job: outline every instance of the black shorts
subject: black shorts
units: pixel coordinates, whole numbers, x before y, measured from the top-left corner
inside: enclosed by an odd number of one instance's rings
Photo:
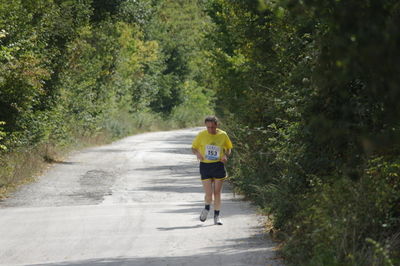
[[[207,163],[200,162],[200,170],[201,178],[202,180],[211,179],[223,179],[227,177],[227,173],[226,172],[224,163],[221,162]]]

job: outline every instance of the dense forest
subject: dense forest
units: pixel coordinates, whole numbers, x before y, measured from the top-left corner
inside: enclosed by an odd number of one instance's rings
[[[281,253],[288,265],[396,265],[400,263],[400,105],[396,103],[400,97],[400,2],[393,0],[370,1],[340,0],[109,0],[0,0],[0,164],[0,189],[10,187],[24,180],[38,162],[55,160],[57,152],[81,143],[110,140],[145,130],[164,129],[199,125],[205,114],[216,113],[234,143],[234,153],[228,165],[232,184],[272,219],[271,234],[281,245]]]

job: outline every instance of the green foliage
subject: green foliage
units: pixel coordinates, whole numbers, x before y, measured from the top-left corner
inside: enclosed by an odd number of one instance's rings
[[[243,1],[209,0],[208,12],[215,25],[208,37],[214,43],[209,52],[216,85],[216,107],[236,145],[230,171],[234,184],[274,218],[274,224],[284,237],[285,244],[284,254],[294,265],[378,265],[399,262],[398,220],[399,184],[395,159],[399,154],[399,107],[395,102],[399,92],[398,60],[400,55],[396,47],[400,44],[399,33],[394,30],[399,22],[400,5],[395,1]],[[379,175],[370,174],[373,167],[379,168]]]
[[[116,0],[93,0],[91,4],[91,5],[93,9],[93,14],[91,17],[92,20],[96,22],[102,21],[107,19],[112,16],[116,16],[119,12],[119,8],[122,2],[124,1]]]
[[[398,160],[391,162],[385,162],[382,157],[371,161],[369,167],[358,183],[345,178],[339,178],[332,184],[328,184],[315,180],[311,186],[310,191],[301,203],[301,210],[293,220],[294,228],[293,234],[286,248],[294,261],[305,261],[310,260],[311,264],[344,265],[364,264],[385,265],[376,261],[380,260],[386,260],[389,255],[398,256],[399,239],[391,236],[399,227],[400,221],[396,207],[400,199],[398,187],[395,183],[400,170]],[[377,254],[376,245],[381,245],[382,242],[386,249],[383,254]],[[377,240],[375,244],[371,246],[371,241],[365,241],[372,237]],[[303,246],[304,252],[298,253],[293,251]]]
[[[0,151],[8,150],[7,149],[7,147],[5,145],[1,144],[2,141],[6,135],[7,134],[3,131],[3,129],[4,131],[3,126],[5,123],[6,122],[0,121]]]
[[[233,184],[274,218],[275,228],[280,231],[285,243],[283,251],[289,262],[299,265],[394,265],[400,263],[399,244],[399,196],[400,108],[396,101],[400,96],[399,34],[400,4],[395,0],[372,1],[328,1],[200,0],[180,1],[164,0],[81,1],[63,0],[18,1],[2,0],[0,4],[0,141],[1,159],[0,184],[13,183],[13,176],[27,174],[18,166],[18,160],[25,165],[33,157],[28,155],[33,149],[45,159],[50,156],[50,147],[68,146],[80,139],[96,139],[100,136],[120,137],[147,129],[197,125],[205,115],[217,111],[235,144],[235,152],[229,166]]]
[[[212,95],[212,91],[208,91],[204,88],[199,86],[195,81],[188,82],[183,83],[182,93],[183,97],[183,102],[179,105],[174,107],[172,111],[171,118],[179,127],[183,127],[194,126],[202,124],[204,117],[212,113],[213,113],[213,104],[211,100],[213,96]]]
[[[367,238],[366,241],[374,246],[374,250],[373,265],[381,265],[394,266],[394,265],[388,254],[388,251],[377,242],[369,238]]]
[[[24,160],[31,160],[30,151],[44,160],[51,161],[48,146],[55,150],[73,147],[80,141],[95,143],[97,139],[112,139],[147,130],[163,129],[178,125],[192,125],[198,121],[201,114],[210,113],[213,105],[209,88],[202,83],[208,73],[200,68],[202,55],[206,50],[199,45],[205,40],[204,33],[208,20],[197,1],[177,1],[129,0],[116,1],[30,0],[1,0],[0,8],[0,122],[0,140],[1,158],[0,183],[10,185],[37,168],[33,167],[22,171],[20,164],[31,165]]]
[[[120,42],[120,50],[117,58],[116,71],[116,75],[114,76],[113,89],[118,88],[122,91],[116,95],[130,95],[130,103],[121,100],[121,107],[127,104],[132,105],[132,110],[137,111],[147,109],[150,103],[153,93],[152,88],[141,86],[146,75],[145,70],[148,66],[152,65],[159,60],[160,54],[158,42],[148,40],[144,40],[143,33],[138,30],[137,28],[125,23],[121,22],[118,25],[118,30],[120,33],[119,44]],[[123,90],[127,90],[124,94]]]
[[[146,33],[146,26],[148,28],[151,17],[155,15],[155,9],[153,6],[153,0],[144,0],[140,1],[132,0],[127,0],[122,2],[119,8],[119,12],[118,13],[121,20],[127,23],[137,25],[144,29]]]
[[[160,59],[161,63],[156,69],[154,65],[150,69],[149,73],[152,77],[152,83],[156,83],[158,87],[150,104],[150,108],[157,112],[165,114],[170,114],[176,105],[184,104],[184,96],[181,90],[182,86],[185,82],[197,82],[200,86],[209,88],[209,84],[204,83],[206,75],[201,68],[205,67],[202,63],[206,47],[201,46],[206,42],[204,37],[207,32],[210,23],[205,17],[205,15],[198,0],[180,1],[165,0],[160,2],[150,23],[147,33],[147,37],[156,41],[160,44],[160,48],[162,55]]]

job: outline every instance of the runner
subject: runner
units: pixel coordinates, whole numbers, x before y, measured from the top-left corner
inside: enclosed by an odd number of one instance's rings
[[[205,207],[202,211],[200,217],[200,221],[204,222],[207,218],[214,194],[214,224],[221,225],[223,224],[220,218],[221,196],[222,187],[224,180],[227,176],[225,166],[231,153],[232,144],[227,134],[218,128],[218,119],[214,116],[209,116],[205,118],[205,125],[207,129],[200,132],[193,141],[192,146],[192,150],[200,162],[200,173],[205,195]]]

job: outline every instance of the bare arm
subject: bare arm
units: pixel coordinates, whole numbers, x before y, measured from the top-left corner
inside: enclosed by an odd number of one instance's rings
[[[224,155],[221,159],[222,162],[225,163],[228,161],[228,158],[231,154],[231,149],[226,150],[224,151]]]
[[[204,159],[205,158],[201,155],[200,151],[199,151],[196,149],[192,148],[193,155],[194,153],[199,161],[203,161]]]

